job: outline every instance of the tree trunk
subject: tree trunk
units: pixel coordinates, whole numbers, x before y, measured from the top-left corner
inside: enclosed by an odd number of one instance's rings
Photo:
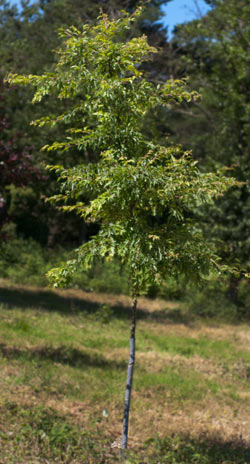
[[[129,355],[129,361],[128,366],[126,387],[125,394],[125,400],[123,422],[123,427],[121,449],[121,458],[124,459],[125,455],[124,450],[127,448],[128,434],[130,405],[132,386],[133,376],[135,357],[135,341],[136,319],[136,315],[137,299],[135,296],[133,299],[131,328],[130,339],[129,348],[130,346]]]
[[[230,277],[229,286],[227,294],[229,300],[236,305],[238,304],[238,288],[240,280],[240,279],[234,276],[234,275]]]
[[[80,224],[79,237],[79,245],[81,245],[87,241],[87,225],[84,219],[85,218],[81,218]]]

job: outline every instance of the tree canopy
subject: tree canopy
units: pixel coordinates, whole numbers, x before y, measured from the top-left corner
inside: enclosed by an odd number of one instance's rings
[[[132,285],[138,292],[145,289],[147,284],[157,281],[169,274],[175,275],[183,272],[188,276],[198,280],[215,266],[217,261],[215,252],[203,238],[198,227],[194,211],[197,206],[211,201],[234,183],[232,179],[218,175],[201,173],[187,151],[183,153],[179,147],[161,146],[154,140],[148,140],[142,133],[144,116],[153,108],[160,106],[170,107],[171,102],[196,99],[196,92],[188,93],[184,82],[171,80],[157,86],[146,79],[138,66],[157,50],[147,44],[146,36],[123,41],[124,32],[140,13],[140,8],[131,16],[125,16],[117,20],[110,20],[104,13],[96,26],[84,25],[82,30],[72,27],[61,32],[65,44],[57,51],[58,61],[54,71],[40,75],[19,76],[14,74],[7,79],[11,84],[35,86],[34,102],[39,102],[48,95],[54,95],[61,100],[72,100],[73,104],[64,113],[45,116],[34,122],[37,126],[66,124],[65,139],[44,146],[42,150],[68,152],[75,147],[81,152],[90,148],[99,153],[95,163],[80,163],[72,168],[57,166],[50,167],[60,175],[62,193],[52,197],[52,201],[67,202],[62,208],[68,211],[75,211],[87,221],[99,222],[100,230],[92,239],[78,248],[75,259],[48,274],[55,285],[65,284],[71,273],[80,267],[87,267],[97,258],[109,259],[115,256],[128,264]]]
[[[86,22],[93,24],[101,8],[113,18],[118,18],[121,14],[121,10],[134,11],[139,1],[116,0],[105,2],[101,0],[84,2],[68,0],[60,0],[28,2],[23,2],[18,6],[6,0],[0,0],[0,81],[5,77],[7,72],[27,73],[40,74],[51,69],[56,61],[56,56],[53,52],[60,44],[61,39],[58,35],[58,28],[74,25],[79,27]],[[44,187],[43,182],[37,180],[35,188],[30,183],[28,189],[19,187],[18,196],[18,211],[8,206],[8,213],[17,225],[18,234],[38,240],[44,245],[53,246],[57,243],[69,246],[86,240],[92,232],[92,227],[88,227],[82,219],[75,218],[69,213],[62,221],[62,216],[51,204],[44,205],[41,199],[41,192]],[[10,90],[6,86],[1,88],[1,93],[4,99],[4,116],[8,121],[8,125],[4,131],[4,143],[15,138],[20,150],[24,150],[32,146],[32,162],[35,169],[41,169],[41,162],[60,162],[60,152],[40,152],[41,145],[60,138],[60,127],[55,127],[49,131],[40,129],[30,125],[31,120],[47,114],[60,104],[60,111],[64,111],[65,100],[44,99],[39,107],[31,106],[32,92],[29,87],[12,86]],[[133,34],[138,36],[142,32],[147,34],[151,43],[157,45],[165,42],[165,34],[161,22],[161,0],[153,0],[148,2],[143,14],[133,25]],[[47,173],[46,191],[49,195],[55,193],[55,175]],[[79,158],[79,152],[72,150],[71,155],[67,157],[67,165],[72,167]],[[8,190],[8,205],[16,203],[16,190]],[[86,151],[81,153],[84,159],[93,157],[95,153]],[[35,223],[27,228],[27,217],[36,217]],[[37,232],[38,228],[43,233],[38,236]]]

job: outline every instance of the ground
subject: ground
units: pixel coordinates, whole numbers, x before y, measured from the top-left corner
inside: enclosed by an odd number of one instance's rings
[[[0,410],[0,464],[70,463],[96,464],[118,462],[118,448],[110,446],[115,442],[119,447],[128,355],[129,324],[130,310],[128,297],[83,292],[79,290],[58,291],[13,285],[6,281],[0,281],[0,307],[1,311],[0,330],[0,387],[1,391]],[[221,322],[196,320],[185,311],[185,307],[177,303],[141,298],[138,305],[137,348],[130,421],[128,462],[158,464],[245,464],[250,462],[250,387],[250,329],[248,324],[229,325]]]

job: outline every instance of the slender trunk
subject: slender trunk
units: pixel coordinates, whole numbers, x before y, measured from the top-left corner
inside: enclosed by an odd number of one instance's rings
[[[129,361],[128,366],[126,387],[125,394],[125,400],[123,422],[123,427],[121,449],[121,458],[124,459],[125,457],[124,450],[127,448],[128,434],[129,419],[130,405],[132,386],[133,375],[135,358],[135,341],[136,319],[136,315],[137,299],[135,296],[133,299],[131,328],[130,339],[129,348],[130,346],[129,355]]]

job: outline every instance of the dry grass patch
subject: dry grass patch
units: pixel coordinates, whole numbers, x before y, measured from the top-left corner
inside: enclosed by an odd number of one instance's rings
[[[35,462],[93,464],[116,462],[116,455],[109,455],[111,443],[120,437],[124,390],[128,356],[129,318],[128,297],[91,294],[76,290],[55,292],[18,286],[0,289],[1,314],[0,329],[0,380],[1,398],[0,436],[4,437],[4,452],[0,450],[0,462],[11,464],[11,452],[17,464],[30,464]],[[142,457],[141,462],[147,463],[210,464],[246,464],[244,450],[245,443],[250,443],[250,392],[249,388],[250,368],[250,357],[247,343],[248,329],[246,325],[231,326],[227,325],[208,326],[203,322],[183,321],[177,305],[143,298],[139,304],[136,363],[132,401],[130,435],[130,447]],[[108,318],[103,320],[101,309],[104,303],[113,308]],[[195,453],[203,453],[207,460],[194,460]],[[225,450],[223,461],[216,457],[220,448]],[[45,442],[41,441],[44,426],[47,430]],[[29,457],[27,443],[33,448],[33,456]],[[88,452],[85,457],[81,454],[83,446]],[[179,443],[172,437],[177,435],[182,438]],[[72,444],[67,449],[67,436]],[[16,441],[7,432],[15,433]],[[108,413],[107,417],[103,415],[104,408]],[[235,443],[235,453],[230,443]],[[230,452],[234,460],[227,458]],[[147,450],[144,456],[144,445]]]

